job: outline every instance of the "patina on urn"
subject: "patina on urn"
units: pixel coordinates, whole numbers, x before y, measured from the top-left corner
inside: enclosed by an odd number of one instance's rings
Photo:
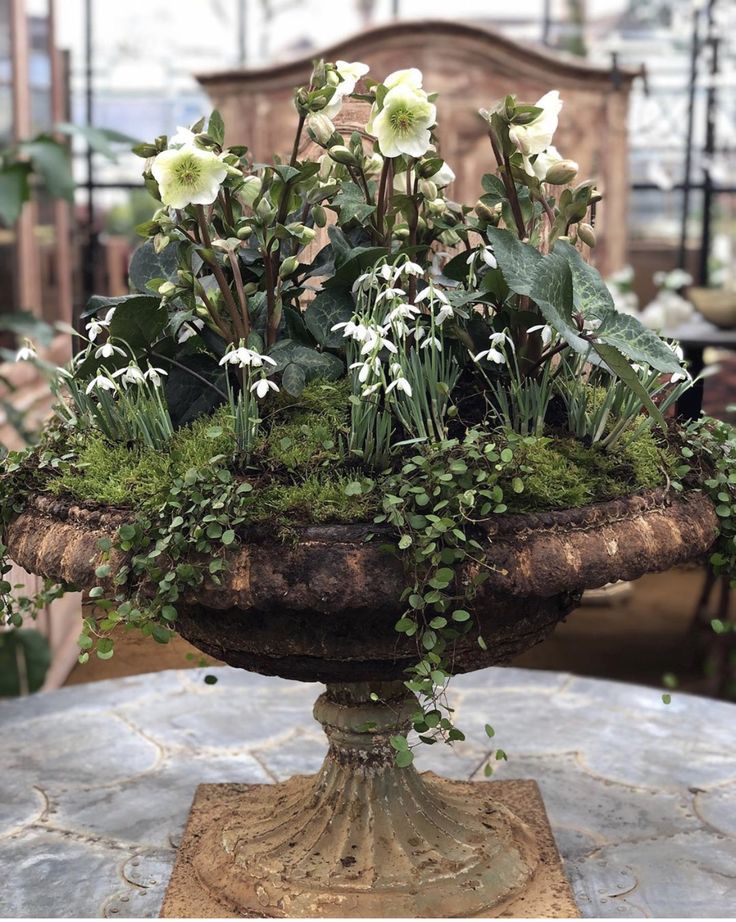
[[[216,815],[197,843],[191,869],[221,912],[267,916],[451,916],[498,915],[525,891],[538,872],[539,854],[530,828],[493,797],[494,783],[463,785],[395,766],[390,736],[406,731],[418,703],[403,685],[404,671],[417,657],[410,641],[394,631],[405,581],[401,560],[381,550],[381,541],[365,542],[372,526],[333,525],[298,529],[295,541],[279,544],[262,532],[248,532],[231,558],[224,587],[206,587],[182,604],[176,628],[199,649],[238,668],[328,685],[314,709],[328,736],[329,750],[319,774],[243,791],[236,804]],[[492,570],[470,604],[476,628],[458,642],[452,662],[457,673],[503,663],[544,639],[576,605],[583,590],[675,566],[707,551],[718,534],[717,518],[711,501],[698,491],[676,496],[660,490],[562,512],[499,516],[487,533],[485,562]],[[30,571],[85,587],[96,583],[99,538],[112,536],[129,514],[122,510],[100,510],[36,495],[8,529],[7,542],[14,560]]]

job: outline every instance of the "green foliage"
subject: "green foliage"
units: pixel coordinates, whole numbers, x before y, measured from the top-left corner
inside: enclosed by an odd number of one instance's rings
[[[0,698],[27,694],[38,690],[42,685],[51,662],[51,654],[48,642],[44,636],[36,630],[26,629],[16,629],[0,633]]]

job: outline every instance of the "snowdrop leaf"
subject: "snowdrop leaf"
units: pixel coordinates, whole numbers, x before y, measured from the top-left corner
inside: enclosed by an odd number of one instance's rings
[[[609,368],[613,374],[620,378],[639,398],[649,414],[662,428],[666,430],[666,424],[661,412],[655,404],[626,357],[611,345],[595,342],[592,346]]]

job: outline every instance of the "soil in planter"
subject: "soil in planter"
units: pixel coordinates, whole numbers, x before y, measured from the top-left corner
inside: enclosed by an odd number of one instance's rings
[[[298,399],[282,395],[265,424],[263,438],[256,447],[249,467],[237,473],[254,484],[248,515],[252,523],[345,523],[370,520],[380,507],[381,479],[348,456],[348,383],[317,381],[309,385]],[[590,447],[573,437],[525,437],[499,434],[499,445],[509,443],[519,463],[499,479],[510,512],[542,511],[583,506],[666,484],[676,462],[673,454],[651,429],[625,435],[611,451]],[[188,469],[227,465],[233,442],[232,423],[224,408],[176,433],[168,453],[110,443],[99,434],[73,435],[74,462],[51,474],[46,488],[56,494],[102,505],[152,509],[161,505],[174,479],[184,476]],[[510,482],[517,473],[523,479],[524,491],[516,494]]]

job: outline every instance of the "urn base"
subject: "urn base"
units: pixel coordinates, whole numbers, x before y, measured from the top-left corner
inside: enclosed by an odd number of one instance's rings
[[[429,773],[421,775],[412,766],[397,768],[390,738],[405,729],[418,704],[400,682],[330,685],[315,705],[315,716],[323,725],[330,744],[323,767],[315,776],[298,776],[276,785],[200,785],[162,910],[162,917],[398,917],[402,918],[512,916],[570,917],[578,915],[554,843],[536,783],[525,781],[467,783],[448,781]]]

